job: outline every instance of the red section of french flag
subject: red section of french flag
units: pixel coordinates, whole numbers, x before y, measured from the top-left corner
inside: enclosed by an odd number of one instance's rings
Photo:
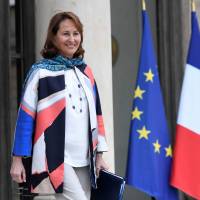
[[[200,199],[200,135],[180,125],[177,125],[176,138],[176,142],[175,146],[177,147],[174,152],[173,157],[172,173],[171,184],[176,187],[177,187],[192,196],[198,199]]]

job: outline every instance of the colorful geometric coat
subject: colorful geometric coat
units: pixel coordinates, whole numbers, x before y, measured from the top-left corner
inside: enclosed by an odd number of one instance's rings
[[[63,189],[64,171],[64,159],[65,137],[65,110],[68,104],[65,97],[65,70],[53,71],[46,69],[35,69],[31,74],[27,80],[19,109],[15,132],[15,136],[13,150],[13,155],[32,157],[32,163],[30,180],[31,190],[32,193],[50,194],[57,193],[62,193]],[[100,102],[97,86],[90,67],[86,65],[82,65],[80,68],[74,67],[75,72],[85,92],[87,98],[89,110],[89,145],[90,167],[91,186],[96,187],[95,158],[96,152],[107,151],[107,146],[105,137],[105,133]]]

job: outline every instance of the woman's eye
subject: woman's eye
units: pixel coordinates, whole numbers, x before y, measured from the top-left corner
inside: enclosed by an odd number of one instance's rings
[[[69,35],[77,36],[81,33],[77,32],[73,32],[73,33],[68,32],[64,32],[63,35],[66,36],[71,36]]]
[[[76,36],[79,35],[79,32],[74,32],[75,37]]]
[[[71,34],[67,32],[62,33],[67,36],[69,36]]]

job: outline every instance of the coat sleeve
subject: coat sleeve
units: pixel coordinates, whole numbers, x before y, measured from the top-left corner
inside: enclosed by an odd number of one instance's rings
[[[94,80],[94,88],[96,95],[96,112],[97,116],[98,132],[98,137],[97,152],[103,152],[108,151],[108,147],[107,145],[105,132],[104,123],[103,119],[101,106],[99,94],[96,82]]]
[[[15,130],[14,134],[14,138],[12,154],[16,156],[31,156],[32,152],[32,140],[35,127],[35,121],[37,105],[38,97],[38,88],[39,74],[38,70],[34,70],[31,74],[26,82],[26,85],[24,86],[21,100],[19,108],[18,113]]]

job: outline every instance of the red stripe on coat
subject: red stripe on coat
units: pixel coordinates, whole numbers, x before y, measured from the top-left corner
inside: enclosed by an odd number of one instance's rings
[[[63,183],[64,175],[64,163],[63,163],[53,171],[50,173],[49,174],[50,179],[55,189],[56,189]]]
[[[37,113],[36,128],[36,130],[34,140],[34,144],[36,143],[39,138],[48,127],[51,126],[51,125],[57,117],[65,107],[65,98],[64,98],[49,106],[48,108],[44,109]]]
[[[89,78],[91,82],[92,86],[94,86],[95,82],[93,74],[91,68],[88,66],[87,66],[84,71],[84,72]]]
[[[95,150],[98,143],[98,139],[96,139],[92,141],[93,149],[94,150]]]
[[[99,134],[103,136],[105,136],[105,131],[103,119],[102,115],[97,115],[97,116],[98,130]]]
[[[20,106],[22,110],[23,110],[29,115],[33,118],[35,118],[35,112],[32,111],[25,106],[26,105],[21,104]]]

